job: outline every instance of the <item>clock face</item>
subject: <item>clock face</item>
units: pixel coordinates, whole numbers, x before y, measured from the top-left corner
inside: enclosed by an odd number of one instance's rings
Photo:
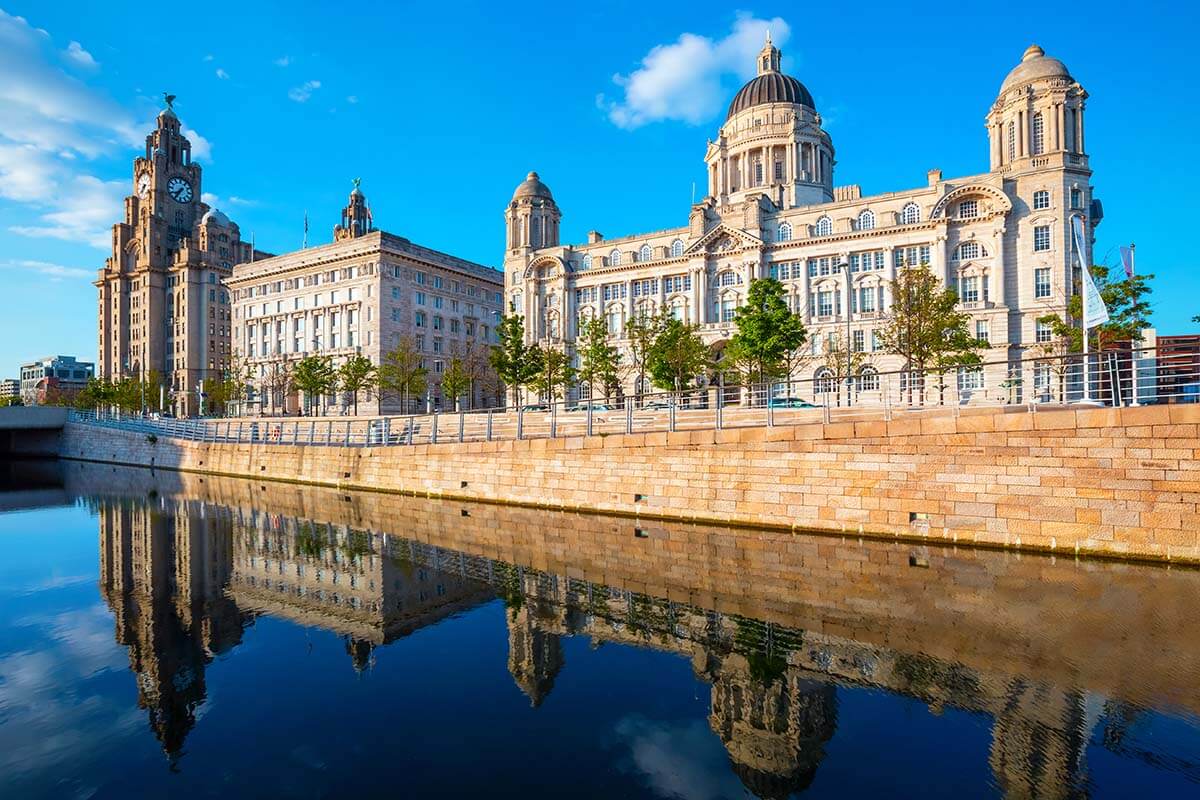
[[[149,173],[143,173],[139,178],[137,182],[137,194],[143,199],[147,197],[149,191],[151,179]]]
[[[192,189],[189,183],[183,178],[176,177],[169,180],[167,186],[167,190],[170,196],[178,202],[183,203],[190,202],[193,196]]]

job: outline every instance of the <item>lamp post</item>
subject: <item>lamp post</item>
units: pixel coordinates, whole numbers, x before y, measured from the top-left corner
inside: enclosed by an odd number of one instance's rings
[[[845,328],[846,338],[844,343],[846,368],[846,406],[850,406],[852,391],[852,381],[851,320],[851,309],[853,290],[849,264],[848,260],[844,260],[839,264],[845,278],[846,288],[845,317],[846,324]]]

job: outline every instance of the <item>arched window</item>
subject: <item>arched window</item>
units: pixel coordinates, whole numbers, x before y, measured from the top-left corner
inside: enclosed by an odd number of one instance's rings
[[[868,365],[862,367],[858,376],[858,389],[860,392],[867,391],[878,391],[880,384],[878,371],[873,367]]]
[[[621,265],[621,251],[618,249],[614,249],[610,252],[609,261],[609,265]]]
[[[671,316],[678,321],[687,323],[687,306],[684,298],[676,298],[671,301],[670,309]]]
[[[652,319],[655,315],[655,303],[651,300],[640,301],[636,309],[638,317],[645,320]]]
[[[914,224],[920,222],[920,208],[916,203],[910,202],[904,206],[901,216],[901,220],[902,224]]]
[[[638,260],[642,262],[651,260],[652,256],[652,251],[651,246],[647,244],[643,244],[639,249],[638,254]]]
[[[684,244],[681,239],[676,239],[671,243],[670,250],[671,257],[675,258],[682,257],[684,253]]]
[[[968,241],[960,244],[955,252],[954,259],[959,261],[963,261],[980,258],[987,257],[988,254],[984,246],[977,242],[973,241]]]
[[[592,258],[591,254],[585,254],[582,259],[581,264],[582,269],[586,270],[592,268]]]
[[[834,390],[834,379],[832,371],[828,368],[820,368],[815,375],[814,388],[815,394],[831,394]]]
[[[827,216],[823,216],[816,221],[815,230],[817,236],[827,236],[832,234],[832,220]]]
[[[1042,112],[1037,112],[1032,116],[1031,131],[1031,151],[1034,156],[1044,152],[1044,118]]]
[[[789,223],[785,222],[778,225],[777,241],[782,242],[790,241],[792,237],[792,227]]]
[[[721,297],[720,304],[720,321],[725,323],[734,321],[738,304],[738,298],[736,292],[727,292]]]
[[[875,216],[872,210],[867,209],[859,213],[857,220],[859,230],[872,230],[875,226]]]

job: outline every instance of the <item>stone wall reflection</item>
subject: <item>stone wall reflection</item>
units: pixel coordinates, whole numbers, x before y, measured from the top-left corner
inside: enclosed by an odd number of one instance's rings
[[[213,653],[237,645],[243,624],[264,612],[339,633],[355,669],[369,668],[374,648],[495,596],[506,604],[511,679],[535,707],[549,701],[566,661],[561,637],[576,636],[676,653],[711,687],[710,726],[725,747],[736,775],[759,798],[798,794],[813,781],[838,724],[838,687],[872,687],[914,698],[930,706],[987,714],[993,721],[988,764],[1005,797],[1083,797],[1088,793],[1085,750],[1103,716],[1097,740],[1120,753],[1119,716],[1131,716],[1148,695],[1190,704],[1194,696],[1195,659],[1176,599],[1191,596],[1185,574],[1158,572],[1169,605],[1145,609],[1130,591],[1132,566],[1101,576],[1094,569],[973,551],[932,555],[933,569],[896,568],[872,571],[869,585],[849,580],[874,563],[891,564],[888,546],[781,539],[786,549],[740,552],[728,595],[713,592],[712,574],[725,575],[724,548],[740,534],[689,526],[644,529],[649,545],[623,521],[394,498],[366,498],[174,475],[165,481],[191,481],[186,487],[165,485],[136,472],[125,487],[104,479],[113,494],[176,491],[209,503],[150,497],[144,504],[100,498],[102,582],[156,732],[168,753],[178,753],[204,698],[204,668]],[[1122,636],[1138,641],[1139,659],[1119,652],[1110,664],[1083,651],[1062,652],[1064,623],[1076,637],[1094,617],[1110,626],[1096,641]],[[1077,596],[1095,597],[1095,607],[1063,621],[1063,607]],[[1040,575],[1046,600],[1040,606],[1021,592]],[[804,586],[780,585],[780,573],[801,573]],[[1155,662],[1166,657],[1173,669],[1157,670]],[[678,563],[703,565],[672,572]]]

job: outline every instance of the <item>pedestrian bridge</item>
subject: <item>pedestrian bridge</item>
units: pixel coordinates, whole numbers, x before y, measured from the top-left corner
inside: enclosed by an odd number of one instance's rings
[[[68,409],[61,407],[29,406],[0,408],[0,458],[57,456],[62,431],[68,417]]]

